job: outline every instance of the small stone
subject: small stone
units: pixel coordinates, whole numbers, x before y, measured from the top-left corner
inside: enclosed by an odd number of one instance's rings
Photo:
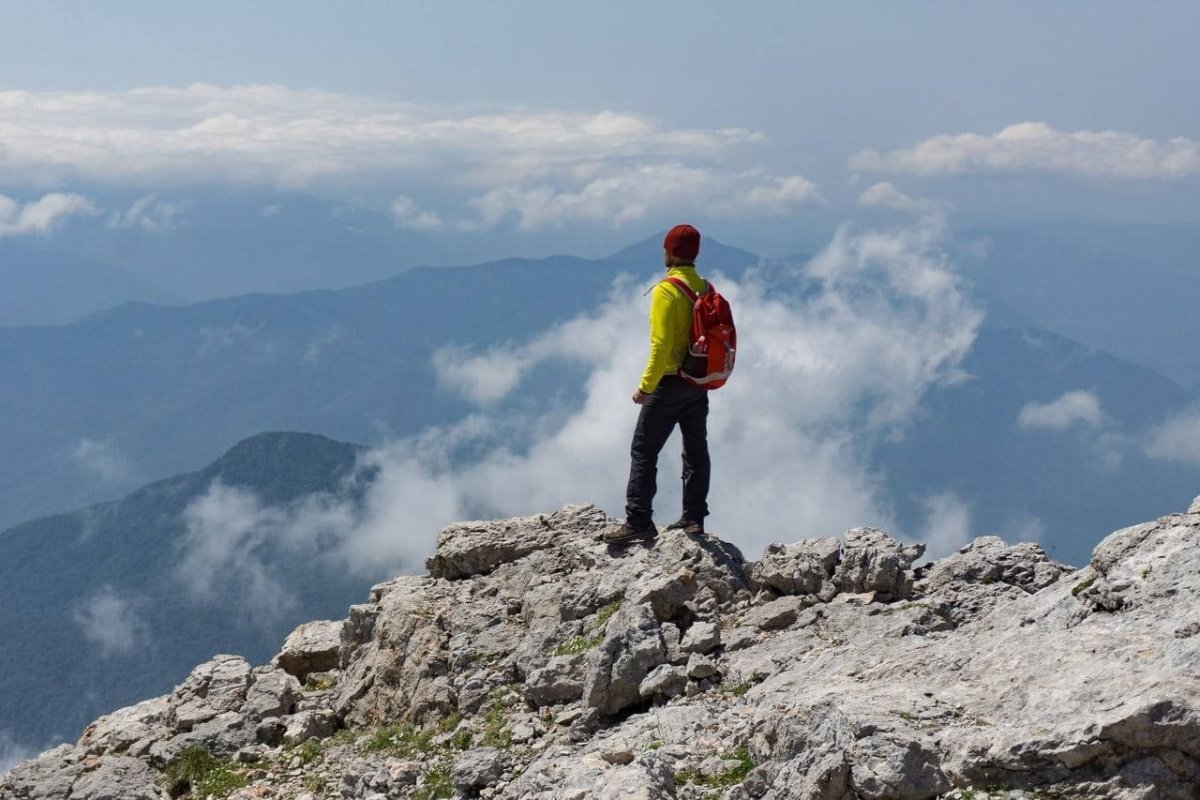
[[[692,625],[684,636],[681,645],[682,649],[690,653],[708,653],[720,645],[721,641],[720,628],[715,622],[700,621]]]
[[[778,630],[789,627],[796,622],[799,611],[812,604],[815,600],[809,595],[792,595],[778,598],[761,606],[751,609],[745,616],[743,621],[746,625],[751,626],[764,630]]]
[[[239,763],[247,764],[256,763],[260,760],[260,754],[255,748],[241,748],[235,755],[235,760]]]
[[[503,773],[503,753],[495,747],[485,747],[465,752],[454,765],[451,775],[451,780],[455,788],[465,794],[495,783]]]
[[[566,709],[554,717],[554,722],[559,725],[570,725],[580,718],[584,714],[581,708]]]
[[[600,754],[601,758],[608,763],[616,765],[627,765],[633,762],[634,758],[634,753],[626,748],[619,748],[605,751]]]
[[[535,738],[537,733],[531,725],[524,723],[518,723],[513,725],[510,731],[512,742],[519,744],[524,744],[529,742]]]
[[[758,634],[755,628],[743,626],[733,630],[726,639],[725,644],[725,652],[731,652],[746,649],[758,644]]]
[[[700,680],[717,675],[719,671],[713,659],[697,653],[693,653],[690,657],[687,666],[687,676],[695,680]]]
[[[643,698],[658,697],[669,698],[679,695],[686,689],[688,681],[686,668],[669,665],[661,665],[651,672],[639,685],[639,693]]]

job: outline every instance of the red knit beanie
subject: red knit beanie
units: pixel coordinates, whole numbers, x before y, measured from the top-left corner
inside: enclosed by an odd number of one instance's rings
[[[698,230],[687,224],[675,225],[666,235],[663,244],[665,250],[673,256],[688,262],[694,261],[699,252],[701,236]]]

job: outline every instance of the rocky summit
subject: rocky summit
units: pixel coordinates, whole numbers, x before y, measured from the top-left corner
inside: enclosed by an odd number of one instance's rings
[[[653,541],[612,549],[596,537],[615,522],[594,506],[567,506],[549,515],[453,525],[442,531],[424,576],[403,576],[379,585],[342,620],[307,623],[290,636],[270,665],[253,666],[235,655],[219,655],[199,666],[173,692],[95,720],[79,739],[17,766],[0,784],[2,800],[157,800],[170,797],[317,798],[723,798],[734,800],[1033,797],[1195,798],[1200,780],[1200,507],[1112,533],[1082,570],[1051,562],[1038,546],[982,537],[947,558],[916,567],[924,551],[873,528],[770,546],[756,563],[719,538],[666,531]]]

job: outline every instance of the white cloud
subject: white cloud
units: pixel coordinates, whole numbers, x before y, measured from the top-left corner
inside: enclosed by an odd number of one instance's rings
[[[71,453],[71,459],[77,465],[106,481],[119,482],[132,480],[136,475],[136,469],[131,461],[111,439],[97,440],[84,437]]]
[[[426,210],[422,210],[419,204],[411,198],[402,195],[397,197],[392,203],[391,210],[393,218],[399,227],[421,231],[434,231],[442,228],[445,224],[436,213]]]
[[[0,194],[0,237],[34,234],[47,234],[67,218],[74,215],[93,215],[99,212],[96,206],[87,198],[77,194],[49,193],[37,200],[22,204],[15,200]],[[0,149],[0,159],[4,153]]]
[[[317,363],[327,351],[339,342],[346,338],[347,334],[345,329],[339,323],[335,323],[316,336],[305,348],[303,360],[309,363]]]
[[[36,751],[30,747],[20,744],[8,729],[0,729],[0,780],[18,763],[36,755]]]
[[[974,538],[971,527],[970,508],[959,496],[952,492],[932,494],[924,500],[926,520],[918,538],[927,544],[926,557],[932,559],[941,558],[958,550]]]
[[[883,153],[873,150],[861,151],[850,160],[854,168],[867,171],[930,176],[975,173],[1031,172],[1132,179],[1175,179],[1200,174],[1200,141],[1180,137],[1159,141],[1123,131],[1059,131],[1042,122],[1023,122],[1009,126],[992,135],[969,133],[937,135],[909,147]]]
[[[145,636],[145,627],[139,619],[137,611],[139,603],[134,599],[120,595],[110,586],[104,586],[76,608],[72,618],[79,625],[86,640],[99,648],[102,657],[129,654]]]
[[[354,528],[354,510],[348,504],[340,504],[321,494],[314,494],[288,507],[265,506],[253,492],[214,481],[205,494],[189,503],[183,514],[186,531],[182,541],[183,553],[176,573],[191,596],[201,602],[239,598],[250,618],[269,622],[295,607],[296,596],[272,574],[264,550],[274,547],[318,556],[317,541],[336,537]]]
[[[766,543],[839,533],[854,525],[875,524],[895,530],[882,477],[867,467],[874,444],[902,435],[929,388],[961,378],[959,363],[971,346],[982,315],[961,292],[958,279],[940,254],[941,229],[924,222],[892,233],[841,231],[825,251],[781,280],[794,291],[780,292],[779,273],[749,274],[743,281],[712,275],[732,304],[743,346],[732,382],[710,397],[709,440],[715,462],[709,528],[755,557]],[[646,357],[646,300],[641,286],[619,278],[603,305],[520,343],[500,346],[484,353],[443,349],[433,359],[443,387],[466,395],[485,408],[466,419],[374,451],[362,460],[360,474],[377,474],[360,509],[321,495],[284,508],[267,507],[251,493],[217,483],[185,511],[187,530],[180,574],[186,589],[201,599],[232,585],[249,594],[248,609],[290,602],[288,590],[274,582],[260,555],[268,545],[325,554],[364,576],[379,577],[395,569],[415,570],[432,551],[437,531],[452,521],[542,512],[570,502],[596,502],[617,517],[623,513],[630,438],[638,410],[629,399]],[[487,408],[520,387],[538,364],[569,362],[588,368],[583,399],[570,408],[540,408],[530,416]],[[941,542],[958,541],[969,528],[969,515],[961,501],[947,494],[930,500],[927,533]],[[678,444],[672,441],[660,458],[659,522],[673,518],[680,504]]]
[[[879,182],[867,188],[857,199],[857,204],[862,207],[881,207],[907,213],[921,213],[928,210],[930,206],[928,201],[910,197],[901,192],[891,182]]]
[[[491,228],[507,217],[514,216],[520,229],[532,230],[578,222],[599,223],[617,227],[668,211],[679,213],[696,212],[710,215],[787,214],[799,206],[823,202],[814,184],[801,176],[771,179],[757,172],[731,173],[705,166],[665,163],[607,170],[603,174],[563,186],[550,183],[527,183],[508,185],[493,189],[471,202],[479,214],[479,226],[484,229]]]
[[[832,244],[789,282],[809,281],[817,291],[782,299],[753,274],[741,283],[713,275],[734,307],[743,348],[733,380],[711,397],[710,444],[714,457],[711,529],[755,554],[765,543],[835,533],[857,524],[890,524],[880,478],[865,466],[864,454],[874,441],[902,434],[924,393],[933,385],[958,379],[958,364],[972,344],[981,315],[960,293],[958,281],[936,250],[941,231],[921,225],[893,234],[840,232]],[[532,513],[568,502],[596,501],[615,515],[622,514],[629,442],[637,410],[628,400],[645,358],[645,301],[640,287],[618,283],[606,304],[524,343],[473,355],[461,350],[441,352],[434,360],[442,383],[485,405],[515,390],[535,365],[553,360],[573,361],[590,367],[582,405],[534,436],[526,447],[498,445],[492,437],[496,416],[473,417],[467,427],[431,433],[419,443],[404,442],[374,455],[384,477],[372,497],[371,522],[345,543],[346,556],[359,568],[428,553],[434,531],[456,518]],[[668,444],[660,464],[659,517],[672,517],[678,502],[678,445]],[[451,467],[453,447],[443,436],[465,441],[484,455],[459,468]]]
[[[1061,430],[1077,425],[1094,428],[1099,426],[1105,421],[1099,398],[1094,393],[1078,390],[1065,393],[1060,397],[1048,403],[1028,403],[1020,410],[1017,422],[1019,428],[1026,430],[1036,429]]]
[[[522,109],[483,114],[471,109],[428,106],[273,86],[216,86],[197,84],[182,88],[152,87],[120,92],[0,92],[0,181],[38,185],[85,180],[144,186],[225,183],[302,188],[323,181],[395,181],[407,188],[391,209],[399,225],[422,229],[484,230],[513,214],[525,229],[578,221],[620,224],[657,212],[727,214],[781,213],[821,199],[813,183],[799,175],[769,175],[752,164],[754,148],[765,139],[760,133],[739,129],[682,130],[669,128],[639,115],[606,110],[594,113]],[[447,210],[429,209],[426,195],[438,197]]]
[[[1149,439],[1146,446],[1146,453],[1149,457],[1162,460],[1200,464],[1200,407],[1194,407],[1168,420],[1150,432]]]
[[[176,227],[183,209],[183,205],[159,200],[157,193],[150,193],[135,200],[128,209],[122,212],[111,212],[107,224],[108,228],[116,230],[127,229],[139,229],[152,232],[171,230]]]

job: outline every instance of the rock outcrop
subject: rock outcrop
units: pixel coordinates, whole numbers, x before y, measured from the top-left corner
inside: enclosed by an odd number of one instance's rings
[[[174,692],[98,719],[78,740],[18,766],[0,784],[0,800],[138,798],[214,795],[235,798],[389,798],[393,797],[810,799],[978,797],[1192,798],[1200,779],[1200,508],[1113,533],[1080,571],[1053,562],[1036,546],[983,537],[936,563],[914,566],[923,551],[871,528],[769,547],[756,564],[719,538],[664,531],[655,541],[611,549],[596,538],[613,521],[593,506],[568,506],[548,515],[448,526],[423,576],[404,576],[379,585],[340,622],[309,623],[290,636],[271,666],[253,667],[236,656],[218,656],[197,668]]]

